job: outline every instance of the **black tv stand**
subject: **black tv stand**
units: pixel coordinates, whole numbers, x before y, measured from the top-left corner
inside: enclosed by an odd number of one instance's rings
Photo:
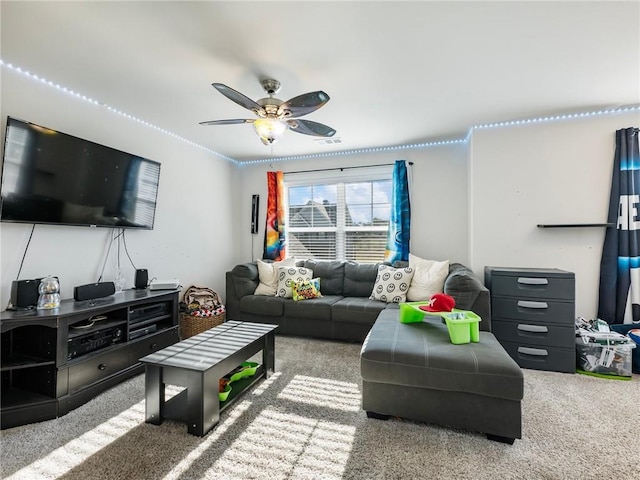
[[[2,311],[0,319],[1,349],[0,427],[4,429],[59,417],[85,403],[103,391],[130,377],[143,372],[145,368],[137,359],[178,342],[178,291],[156,291],[131,289],[100,299],[93,304],[89,301],[63,300],[59,308],[51,310],[24,310]]]

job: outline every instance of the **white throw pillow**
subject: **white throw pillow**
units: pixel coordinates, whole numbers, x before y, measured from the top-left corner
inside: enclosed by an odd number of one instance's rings
[[[415,271],[406,297],[408,301],[428,301],[434,293],[442,293],[444,288],[444,284],[449,272],[449,260],[443,261],[426,260],[409,253],[409,267]]]
[[[369,299],[383,301],[389,303],[398,303],[406,301],[406,294],[408,290],[414,274],[413,269],[409,267],[401,268],[396,268],[386,265],[379,265],[378,272],[372,293]]]
[[[275,296],[277,291],[278,278],[277,269],[280,266],[295,266],[296,259],[292,257],[278,262],[274,262],[270,263],[257,259],[256,262],[258,269],[259,279],[259,283],[253,295],[262,295]]]
[[[311,280],[313,277],[313,272],[311,269],[303,267],[293,267],[279,266],[278,271],[277,292],[275,296],[287,298],[292,298],[292,286],[297,282],[302,282],[306,280]]]

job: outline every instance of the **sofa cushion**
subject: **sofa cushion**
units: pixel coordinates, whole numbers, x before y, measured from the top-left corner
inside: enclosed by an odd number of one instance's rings
[[[416,256],[410,253],[409,256],[409,266],[414,270],[414,274],[406,296],[407,301],[426,301],[430,299],[433,294],[443,292],[444,283],[449,273],[449,260],[443,261],[427,260]]]
[[[276,297],[292,298],[292,287],[295,283],[313,279],[313,271],[305,267],[293,267],[295,266],[286,267],[278,267],[278,279]]]
[[[320,290],[323,295],[343,295],[344,274],[345,262],[339,261],[304,260],[304,267],[311,269],[314,273],[314,276],[320,278]]]
[[[275,296],[277,292],[278,276],[278,266],[295,266],[296,262],[295,258],[288,258],[279,262],[265,262],[259,259],[256,260],[259,279],[259,284],[253,293],[256,295],[260,295]]]
[[[376,278],[378,270],[378,263],[373,264],[359,263],[349,261],[344,264],[344,281],[343,296],[348,297],[370,297]]]
[[[523,398],[523,375],[520,368],[490,332],[480,332],[480,342],[458,345],[452,344],[446,326],[439,319],[407,324],[399,322],[397,310],[385,309],[380,314],[364,343],[361,354],[361,369],[363,380],[373,382],[475,394],[518,401]]]
[[[286,300],[285,298],[259,295],[246,295],[240,299],[240,312],[268,316],[281,316],[284,312],[283,306]]]
[[[390,303],[399,303],[406,301],[406,294],[415,271],[409,267],[400,269],[392,267],[388,265],[379,265],[378,272],[371,294],[369,298],[373,300],[378,300]]]
[[[303,302],[298,302],[287,299],[283,305],[284,307],[284,314],[288,319],[292,318],[307,319],[322,321],[331,321],[331,307],[343,297],[337,296],[324,295],[320,298],[310,299]]]
[[[259,282],[258,271],[257,267],[255,263],[247,263],[236,265],[232,270],[232,275],[234,288],[237,296],[242,297],[246,295],[253,295]]]
[[[334,304],[332,308],[332,321],[337,322],[366,323],[372,325],[375,321],[379,313],[386,308],[387,304],[384,302],[369,299],[368,297],[345,297]]]

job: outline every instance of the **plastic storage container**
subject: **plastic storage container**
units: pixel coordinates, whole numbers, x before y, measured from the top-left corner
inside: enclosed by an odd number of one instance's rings
[[[399,306],[400,312],[399,317],[400,323],[411,323],[422,322],[424,318],[426,312],[419,308],[420,305],[429,305],[429,302],[408,302],[404,303],[400,303]]]
[[[452,344],[464,344],[472,342],[479,343],[479,325],[481,318],[473,312],[454,309],[452,312],[445,312],[440,315],[444,318],[447,327]]]
[[[617,333],[603,333],[592,332],[576,337],[576,359],[578,372],[598,376],[625,379],[631,379],[632,373],[632,353],[636,345],[631,339]]]

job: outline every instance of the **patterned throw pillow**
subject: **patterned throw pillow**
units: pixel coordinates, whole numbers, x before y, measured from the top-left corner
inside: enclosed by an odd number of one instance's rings
[[[369,298],[372,300],[377,300],[389,303],[398,303],[406,301],[406,294],[409,288],[414,273],[413,269],[409,267],[403,268],[396,268],[386,265],[379,265],[378,272],[372,293]]]
[[[314,278],[310,280],[305,280],[301,282],[297,282],[292,285],[292,297],[294,301],[298,301],[322,297],[320,290],[320,278]]]
[[[278,269],[278,279],[276,295],[277,297],[292,298],[292,286],[297,282],[302,282],[306,280],[311,280],[313,276],[313,271],[310,269],[302,267],[288,267],[280,266]]]

